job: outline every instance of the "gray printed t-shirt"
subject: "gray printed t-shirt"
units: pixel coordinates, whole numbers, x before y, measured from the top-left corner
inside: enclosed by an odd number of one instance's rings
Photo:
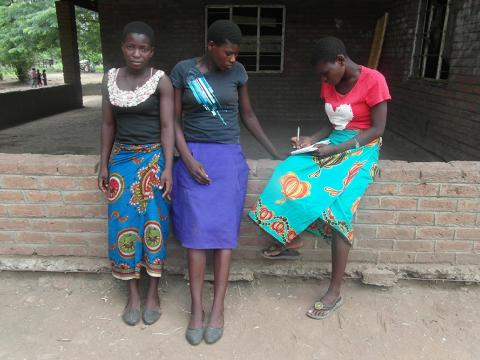
[[[208,142],[230,144],[236,144],[240,142],[239,105],[238,88],[244,85],[248,80],[248,76],[242,64],[235,62],[231,69],[224,71],[214,71],[203,74],[196,68],[198,57],[177,62],[170,75],[173,86],[178,89],[183,89],[182,103],[184,132],[185,139],[190,142]]]

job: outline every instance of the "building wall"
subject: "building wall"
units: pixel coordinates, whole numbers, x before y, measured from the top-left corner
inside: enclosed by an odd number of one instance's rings
[[[380,161],[380,175],[360,203],[354,226],[355,238],[350,257],[350,263],[383,264],[405,264],[401,269],[408,270],[408,265],[429,264],[433,267],[441,264],[458,265],[480,265],[480,162],[424,163],[408,163],[400,161]],[[106,228],[106,203],[103,196],[97,188],[97,170],[99,161],[98,156],[14,154],[0,154],[0,255],[85,256],[105,258],[107,251]],[[234,259],[261,260],[260,250],[270,243],[270,238],[245,216],[242,222],[238,249],[234,250]],[[250,175],[245,211],[254,204],[277,162],[268,160],[249,161]],[[302,260],[329,263],[331,253],[323,239],[304,234],[305,247],[302,251]],[[171,265],[182,264],[186,253],[172,236],[168,241],[168,260]]]
[[[66,85],[52,86],[42,88],[16,91],[8,92],[0,94],[0,129],[4,129],[10,127],[15,126],[40,118],[77,108],[79,107],[77,101],[77,90],[75,86],[70,84]]]
[[[452,1],[450,21],[453,30],[449,80],[436,81],[408,78],[417,18],[418,0],[362,1],[352,1],[342,0],[333,2],[304,0],[301,7],[294,0],[279,0],[269,4],[286,5],[285,48],[284,72],[280,74],[250,74],[249,89],[254,107],[260,120],[296,121],[317,121],[325,117],[319,97],[319,83],[313,76],[309,62],[309,54],[315,39],[327,35],[338,36],[344,40],[351,56],[357,62],[365,64],[368,58],[376,19],[387,10],[390,16],[379,69],[387,78],[393,98],[389,106],[388,128],[404,136],[447,160],[475,160],[480,158],[480,40],[480,2],[469,0]],[[133,3],[129,1],[99,0],[99,7],[105,67],[121,66],[120,37],[122,26],[130,20],[144,20],[153,26],[157,34],[155,64],[168,72],[179,59],[202,55],[205,29],[204,20],[205,5],[229,4],[229,1],[162,1],[144,0]],[[255,4],[250,1],[240,0],[230,4]]]
[[[316,121],[324,117],[323,107],[319,100],[319,82],[314,78],[310,64],[310,52],[315,39],[328,35],[334,35],[344,39],[352,57],[362,63],[367,61],[376,18],[383,13],[382,1],[353,1],[341,0],[333,2],[309,0],[302,0],[301,9],[297,1],[287,0],[254,2],[245,0],[233,1],[191,1],[181,0],[149,1],[145,0],[133,2],[127,1],[99,0],[99,9],[105,68],[123,65],[120,49],[120,36],[123,26],[128,22],[134,20],[144,20],[153,27],[157,35],[155,65],[169,72],[178,60],[203,55],[205,30],[205,6],[217,4],[273,4],[286,6],[285,46],[284,72],[280,74],[249,74],[249,92],[255,110],[260,120],[297,121]]]
[[[0,94],[0,130],[44,117],[70,110],[82,107],[83,105],[78,58],[78,53],[75,22],[74,9],[73,3],[66,1],[56,1],[56,7],[57,19],[59,30],[59,39],[61,47],[64,76],[65,85],[9,92]]]
[[[430,80],[409,78],[409,73],[417,18],[418,0],[393,0],[388,9],[390,16],[379,69],[387,75],[393,99],[389,108],[388,127],[441,156],[447,160],[458,159],[473,160],[480,159],[480,75],[480,1],[462,0],[452,1],[450,18],[452,30],[451,37],[450,71],[448,80]]]

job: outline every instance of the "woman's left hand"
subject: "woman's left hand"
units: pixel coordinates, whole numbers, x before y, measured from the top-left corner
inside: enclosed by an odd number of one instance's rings
[[[163,195],[162,195],[166,200],[170,201],[171,199],[170,195],[172,190],[172,181],[173,183],[172,170],[170,169],[165,169],[162,173],[160,179],[160,185],[163,190]]]
[[[319,144],[315,146],[318,148],[316,149],[318,150],[314,151],[314,154],[320,157],[327,157],[335,154],[338,152],[335,146],[333,145]]]
[[[286,159],[289,155],[290,157],[290,153],[281,153],[277,152],[276,154],[272,155],[272,160],[278,160],[282,161]]]

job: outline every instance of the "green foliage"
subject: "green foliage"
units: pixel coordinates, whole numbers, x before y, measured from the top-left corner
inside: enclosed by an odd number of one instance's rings
[[[52,58],[59,61],[60,53],[58,31],[55,4],[53,0],[0,0],[0,64],[14,68],[19,80],[24,81],[28,80],[28,69],[39,59]],[[101,63],[102,58],[99,31],[98,14],[81,8],[76,8],[77,27],[80,57],[96,64]]]
[[[76,17],[78,44],[80,59],[89,61],[94,64],[99,64],[102,62],[102,58],[100,40],[100,28],[98,16],[98,13],[82,8],[76,7]]]
[[[55,46],[58,47],[58,32],[54,5],[52,1],[48,0],[12,0],[8,1],[2,0],[0,3],[0,27],[2,30],[0,33],[0,62],[6,65],[10,65],[15,69],[17,76],[20,81],[24,81],[28,80],[28,69],[33,63],[36,57],[41,51],[50,49]]]

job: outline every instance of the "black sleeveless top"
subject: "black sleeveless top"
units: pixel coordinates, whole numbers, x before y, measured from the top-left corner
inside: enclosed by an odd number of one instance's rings
[[[159,70],[149,78],[145,84],[133,91],[120,90],[116,84],[116,79],[119,69],[111,69],[108,73],[108,99],[111,104],[116,123],[115,142],[127,144],[149,144],[161,142],[160,103],[158,87],[158,83],[164,72]]]

